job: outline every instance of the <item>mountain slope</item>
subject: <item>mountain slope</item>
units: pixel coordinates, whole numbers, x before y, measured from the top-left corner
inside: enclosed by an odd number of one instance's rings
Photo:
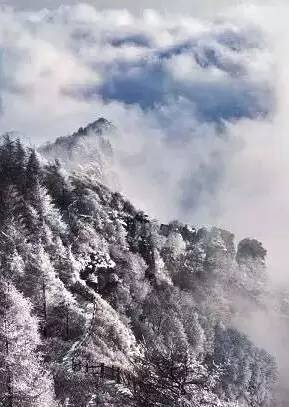
[[[233,234],[217,228],[199,229],[176,222],[164,225],[140,212],[120,194],[113,192],[88,171],[75,169],[71,171],[64,170],[59,161],[42,165],[36,151],[23,147],[20,142],[4,136],[0,150],[0,258],[2,271],[1,290],[18,302],[18,296],[28,303],[27,312],[34,330],[40,334],[37,346],[31,341],[30,353],[20,355],[11,351],[10,340],[4,330],[10,305],[1,307],[0,330],[8,346],[0,356],[0,375],[4,388],[1,395],[3,404],[17,406],[53,406],[52,398],[62,406],[201,406],[273,406],[276,367],[273,357],[255,345],[243,334],[233,327],[234,316],[247,313],[251,303],[262,306],[267,291],[264,260],[266,252],[257,241],[247,239],[235,247]],[[104,155],[102,138],[108,123],[101,120],[74,134],[40,150],[46,157],[59,158],[67,153],[66,170],[74,159],[87,153],[86,140],[96,136],[100,156]],[[18,388],[10,383],[24,380],[13,373],[23,364],[30,363],[30,357],[37,358],[38,352],[44,356],[38,363],[51,382],[47,398],[40,392],[33,395],[27,391],[25,400],[14,392]],[[107,374],[97,374],[97,366],[112,366],[114,371],[121,370],[129,380],[122,384],[109,380]],[[14,337],[14,348],[22,349],[21,338]],[[44,374],[35,369],[35,380]],[[9,324],[17,325],[18,313]],[[247,305],[240,309],[238,298]]]

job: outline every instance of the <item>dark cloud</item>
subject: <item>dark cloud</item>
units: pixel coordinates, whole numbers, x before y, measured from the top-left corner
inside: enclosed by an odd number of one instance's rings
[[[198,81],[188,84],[179,83],[173,80],[164,70],[162,65],[158,64],[145,69],[137,68],[132,68],[125,70],[121,70],[108,79],[102,86],[96,89],[88,89],[83,93],[84,97],[92,98],[95,94],[101,95],[106,100],[117,100],[129,104],[137,104],[146,109],[152,109],[160,104],[165,104],[181,97],[186,98],[190,103],[191,107],[191,111],[196,113],[199,120],[210,121],[216,121],[238,119],[245,117],[251,118],[267,114],[271,111],[272,100],[270,90],[256,87],[252,84],[245,81],[222,83],[212,83],[204,81]]]
[[[266,115],[271,111],[274,101],[272,89],[266,83],[262,84],[249,77],[246,65],[238,59],[241,45],[246,46],[243,34],[238,37],[234,35],[231,40],[228,33],[224,33],[215,41],[209,40],[203,44],[197,39],[160,50],[153,50],[148,57],[134,61],[129,61],[114,59],[111,65],[106,64],[102,72],[104,78],[101,84],[96,86],[87,86],[83,89],[78,89],[77,95],[89,99],[100,96],[107,100],[115,100],[129,104],[136,104],[145,109],[153,109],[157,106],[166,104],[183,98],[188,101],[187,106],[202,121],[217,121],[239,119],[245,117],[252,118]],[[192,73],[188,72],[185,78],[175,76],[170,69],[170,65],[174,64],[174,58],[183,56],[191,65]],[[119,46],[128,44],[149,46],[149,42],[141,41],[145,38],[136,36],[129,39],[114,39],[113,46]],[[214,80],[211,68],[221,74],[219,80]],[[229,57],[225,54],[232,51]],[[193,69],[200,72],[194,74]],[[222,42],[221,48],[218,41]],[[97,69],[103,69],[97,65]]]
[[[150,47],[150,39],[140,34],[135,34],[137,35],[130,35],[118,38],[119,37],[112,38],[110,41],[111,45],[115,47],[119,47],[127,45],[129,45],[141,47]]]

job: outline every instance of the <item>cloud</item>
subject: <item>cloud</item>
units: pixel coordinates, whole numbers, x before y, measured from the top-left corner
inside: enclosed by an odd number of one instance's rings
[[[203,25],[191,18],[164,18],[156,12],[147,11],[142,19],[138,19],[125,12],[114,12],[93,14],[86,9],[90,17],[85,26],[79,26],[79,15],[84,16],[84,7],[81,13],[77,12],[77,25],[71,11],[68,17],[72,24],[71,33],[74,48],[95,73],[102,77],[98,84],[89,83],[85,86],[72,87],[70,94],[92,100],[99,96],[107,101],[114,100],[128,104],[138,104],[144,109],[152,109],[159,105],[165,105],[181,99],[186,99],[201,120],[228,120],[243,117],[254,117],[261,114],[267,114],[272,108],[272,90],[265,74],[260,78],[256,73],[253,58],[257,61],[262,58],[262,44],[250,38],[260,39],[260,34],[253,26],[234,26],[225,23],[221,24]],[[89,25],[91,19],[99,25],[97,30],[94,24]],[[117,33],[110,27],[117,25]],[[104,18],[100,22],[100,14]]]
[[[116,100],[129,104],[138,104],[144,109],[151,109],[159,105],[165,105],[181,99],[186,99],[191,105],[190,110],[195,111],[200,120],[215,121],[236,119],[242,117],[256,117],[256,115],[266,114],[272,109],[271,88],[263,83],[248,77],[245,72],[241,73],[245,66],[239,66],[238,62],[225,61],[224,52],[220,51],[218,56],[213,48],[200,49],[198,44],[195,56],[191,48],[182,50],[181,46],[177,50],[151,56],[150,60],[131,62],[116,61],[109,68],[104,81],[98,87],[82,90],[85,98],[101,95],[105,100]]]
[[[144,0],[141,2],[137,2],[133,0],[87,0],[88,3],[99,9],[107,9],[111,8],[116,9],[127,9],[133,12],[139,13],[146,9],[151,8],[157,9],[163,12],[170,12],[174,13],[177,12],[186,13],[190,12],[194,15],[204,15],[215,13],[229,6],[232,6],[238,4],[238,0],[218,0],[218,3],[214,0],[203,0],[200,2],[197,0],[180,0],[177,2],[170,0]],[[21,10],[36,10],[44,8],[48,8],[53,9],[62,5],[74,5],[78,3],[78,0],[8,0],[0,0],[0,4],[7,4]]]
[[[1,28],[0,32],[2,69],[1,91],[3,108],[1,131],[16,127],[39,140],[54,137],[73,130],[82,116],[84,121],[103,107],[103,101],[137,105],[162,119],[164,106],[182,106],[192,116],[191,120],[206,120],[217,121],[267,114],[273,104],[268,71],[257,69],[267,54],[259,40],[261,35],[253,24],[242,23],[236,24],[226,21],[215,23],[204,23],[189,17],[165,17],[155,11],[147,10],[142,17],[135,17],[127,11],[99,11],[87,5],[78,5],[73,7],[63,6],[56,10],[24,13],[3,9],[1,13]],[[185,123],[179,128],[191,126]]]

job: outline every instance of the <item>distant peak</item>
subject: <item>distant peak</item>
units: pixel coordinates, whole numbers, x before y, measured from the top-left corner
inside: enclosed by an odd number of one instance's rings
[[[93,128],[108,128],[112,127],[112,123],[105,119],[105,118],[102,117],[91,123],[86,126],[87,129]]]
[[[111,125],[111,122],[110,122],[104,118],[102,117],[100,118],[91,124],[96,125]]]
[[[107,180],[111,175],[111,162],[113,155],[112,146],[110,142],[110,135],[116,131],[115,126],[105,118],[101,117],[96,120],[79,129],[70,135],[57,138],[54,142],[47,144],[39,148],[39,152],[49,161],[60,160],[63,165],[69,170],[73,170],[77,169],[99,179],[104,183],[107,174]]]
[[[90,131],[93,131],[97,133],[98,134],[102,133],[105,130],[112,129],[113,127],[112,123],[105,119],[105,118],[102,117],[84,127],[80,127],[77,132],[76,132],[71,136],[83,136],[87,135]]]
[[[111,122],[102,117],[101,117],[96,120],[90,123],[84,127],[81,127],[71,135],[63,136],[58,138],[53,142],[48,143],[39,150],[45,154],[55,147],[63,147],[69,150],[77,144],[79,140],[85,137],[91,136],[100,136],[107,132],[115,130],[115,128]]]

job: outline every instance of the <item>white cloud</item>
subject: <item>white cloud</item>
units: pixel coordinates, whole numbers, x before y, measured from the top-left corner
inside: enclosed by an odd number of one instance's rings
[[[240,0],[202,0],[201,2],[198,0],[179,0],[177,3],[172,0],[144,0],[141,2],[137,2],[133,0],[87,0],[88,3],[99,9],[106,9],[110,8],[119,9],[128,9],[133,12],[139,13],[146,9],[151,8],[158,9],[163,12],[171,12],[192,13],[192,15],[210,15],[231,6],[239,4]],[[55,8],[64,4],[69,5],[74,5],[78,3],[78,0],[4,0],[0,0],[0,4],[7,4],[21,10],[36,10],[44,8]]]

